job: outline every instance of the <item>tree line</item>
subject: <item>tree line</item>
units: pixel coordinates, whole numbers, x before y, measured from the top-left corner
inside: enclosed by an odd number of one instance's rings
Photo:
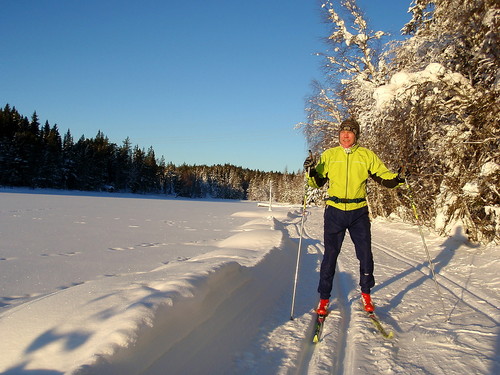
[[[36,112],[29,118],[20,114],[15,108],[7,104],[0,111],[0,186],[46,188],[91,191],[102,191],[163,194],[191,198],[211,198],[268,201],[270,189],[275,202],[300,203],[303,196],[304,186],[302,173],[274,172],[265,172],[247,169],[229,164],[208,166],[166,163],[163,156],[158,159],[153,148],[144,149],[137,145],[133,146],[127,137],[120,146],[111,142],[100,130],[94,138],[87,138],[82,135],[76,142],[69,129],[62,137],[57,125],[51,125],[47,120],[42,127]]]

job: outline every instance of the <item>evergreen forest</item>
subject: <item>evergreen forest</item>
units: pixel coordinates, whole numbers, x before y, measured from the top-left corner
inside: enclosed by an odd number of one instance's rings
[[[271,190],[273,202],[298,203],[303,199],[304,178],[301,173],[264,172],[247,169],[229,164],[209,166],[166,163],[163,157],[158,160],[152,147],[146,150],[137,145],[133,146],[127,137],[120,146],[111,142],[100,130],[94,138],[79,137],[76,143],[69,129],[62,137],[56,124],[51,126],[47,120],[42,126],[35,111],[30,120],[8,104],[0,111],[0,186],[62,189],[88,191],[128,192],[143,194],[165,194],[171,196],[193,198],[212,198],[246,200],[268,201]]]

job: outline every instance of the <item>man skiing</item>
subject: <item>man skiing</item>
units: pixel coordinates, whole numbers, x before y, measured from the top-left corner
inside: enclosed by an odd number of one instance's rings
[[[344,238],[347,229],[355,247],[356,256],[360,265],[360,276],[361,298],[365,311],[374,312],[374,306],[371,300],[370,292],[376,282],[373,275],[374,265],[371,247],[371,237],[370,222],[366,197],[366,184],[369,177],[386,187],[393,188],[405,182],[405,175],[401,168],[397,174],[391,173],[374,152],[357,144],[360,128],[356,120],[349,118],[341,123],[339,131],[339,146],[325,150],[316,165],[313,158],[309,156],[304,163],[304,168],[309,170],[308,184],[313,187],[318,188],[329,182],[328,192],[329,196],[324,214],[324,256],[321,264],[318,291],[320,295],[320,301],[316,311],[320,315],[326,315],[332,288],[337,260]]]

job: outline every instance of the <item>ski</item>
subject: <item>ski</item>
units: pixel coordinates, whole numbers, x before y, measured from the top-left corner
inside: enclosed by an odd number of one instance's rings
[[[316,317],[315,327],[314,332],[313,339],[313,343],[317,343],[320,341],[324,323],[325,319],[327,315],[323,315],[317,314]]]
[[[375,314],[374,312],[367,312],[367,314],[377,331],[386,339],[391,339],[395,336],[394,335],[393,331],[391,331],[387,332],[381,323],[379,319]]]

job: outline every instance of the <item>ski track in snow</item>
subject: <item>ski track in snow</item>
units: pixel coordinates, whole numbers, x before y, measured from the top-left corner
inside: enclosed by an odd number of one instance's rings
[[[316,290],[322,253],[322,208],[309,208],[305,221],[294,320],[289,315],[301,221],[301,208],[247,209],[248,204],[231,216],[239,223],[228,231],[202,218],[203,225],[181,220],[153,217],[142,220],[111,212],[111,230],[125,227],[132,232],[150,228],[134,242],[137,236],[112,238],[96,245],[103,257],[147,255],[156,257],[157,267],[149,270],[121,267],[107,273],[88,275],[82,280],[69,276],[49,293],[42,291],[0,297],[5,310],[0,312],[0,328],[3,338],[0,342],[0,373],[4,375],[45,374],[121,374],[232,374],[252,375],[280,374],[315,375],[346,374],[428,375],[500,374],[499,307],[498,289],[484,284],[497,285],[496,266],[498,247],[477,248],[462,241],[460,236],[447,239],[428,234],[428,241],[445,307],[445,312],[434,284],[417,229],[399,222],[373,221],[376,287],[372,291],[377,313],[385,328],[396,333],[392,340],[383,339],[363,312],[359,301],[358,264],[348,234],[339,258],[330,307],[320,343],[312,344],[312,336],[317,298]],[[57,216],[58,208],[49,206],[0,210],[0,215],[15,221],[28,214],[33,216],[33,225],[42,225]],[[87,255],[74,246],[66,251],[45,249],[39,251],[39,259],[70,261]],[[90,210],[86,214],[70,217],[70,224],[95,230],[104,219]],[[161,228],[170,228],[193,234],[178,241],[152,235]],[[172,246],[188,251],[167,257],[157,253]],[[19,261],[17,256],[0,253],[0,266]],[[74,306],[66,302],[84,295],[93,296]],[[61,316],[54,321],[34,314],[40,313]]]
[[[355,258],[353,245],[347,236],[339,261],[332,295],[331,312],[325,322],[323,338],[319,344],[306,343],[296,369],[282,373],[306,374],[494,374],[498,366],[498,306],[498,299],[491,300],[483,289],[468,285],[462,274],[452,274],[445,270],[447,264],[441,265],[433,259],[438,274],[437,278],[447,311],[445,315],[433,281],[428,263],[421,250],[420,237],[414,228],[408,227],[404,237],[411,236],[411,251],[405,245],[387,246],[379,242],[377,234],[380,230],[375,229],[373,245],[377,268],[384,270],[377,277],[377,285],[373,292],[378,314],[387,330],[394,330],[397,336],[391,340],[384,339],[371,325],[361,308],[357,278],[358,263]],[[315,218],[307,223],[313,230],[305,230],[306,242],[322,237],[321,213],[315,212]],[[420,293],[413,303],[405,295],[424,287],[426,292]],[[321,244],[309,244],[307,250],[320,253],[324,250]],[[443,252],[457,251],[446,244],[446,239],[437,237],[436,242],[445,242]],[[304,317],[311,320],[309,331],[312,332],[314,314],[310,313]],[[314,282],[309,288],[316,288]]]
[[[437,282],[443,290],[453,294],[458,299],[479,313],[483,313],[487,319],[491,319],[494,324],[499,324],[498,316],[499,314],[499,309],[489,302],[489,298],[481,289],[471,288],[467,289],[466,286],[461,285],[461,281],[444,271],[436,275]],[[395,259],[407,264],[422,273],[424,277],[431,277],[431,270],[427,262],[423,263],[419,263],[408,257],[387,247],[380,244],[375,244],[375,247]],[[451,311],[447,311],[446,317],[448,318]]]

